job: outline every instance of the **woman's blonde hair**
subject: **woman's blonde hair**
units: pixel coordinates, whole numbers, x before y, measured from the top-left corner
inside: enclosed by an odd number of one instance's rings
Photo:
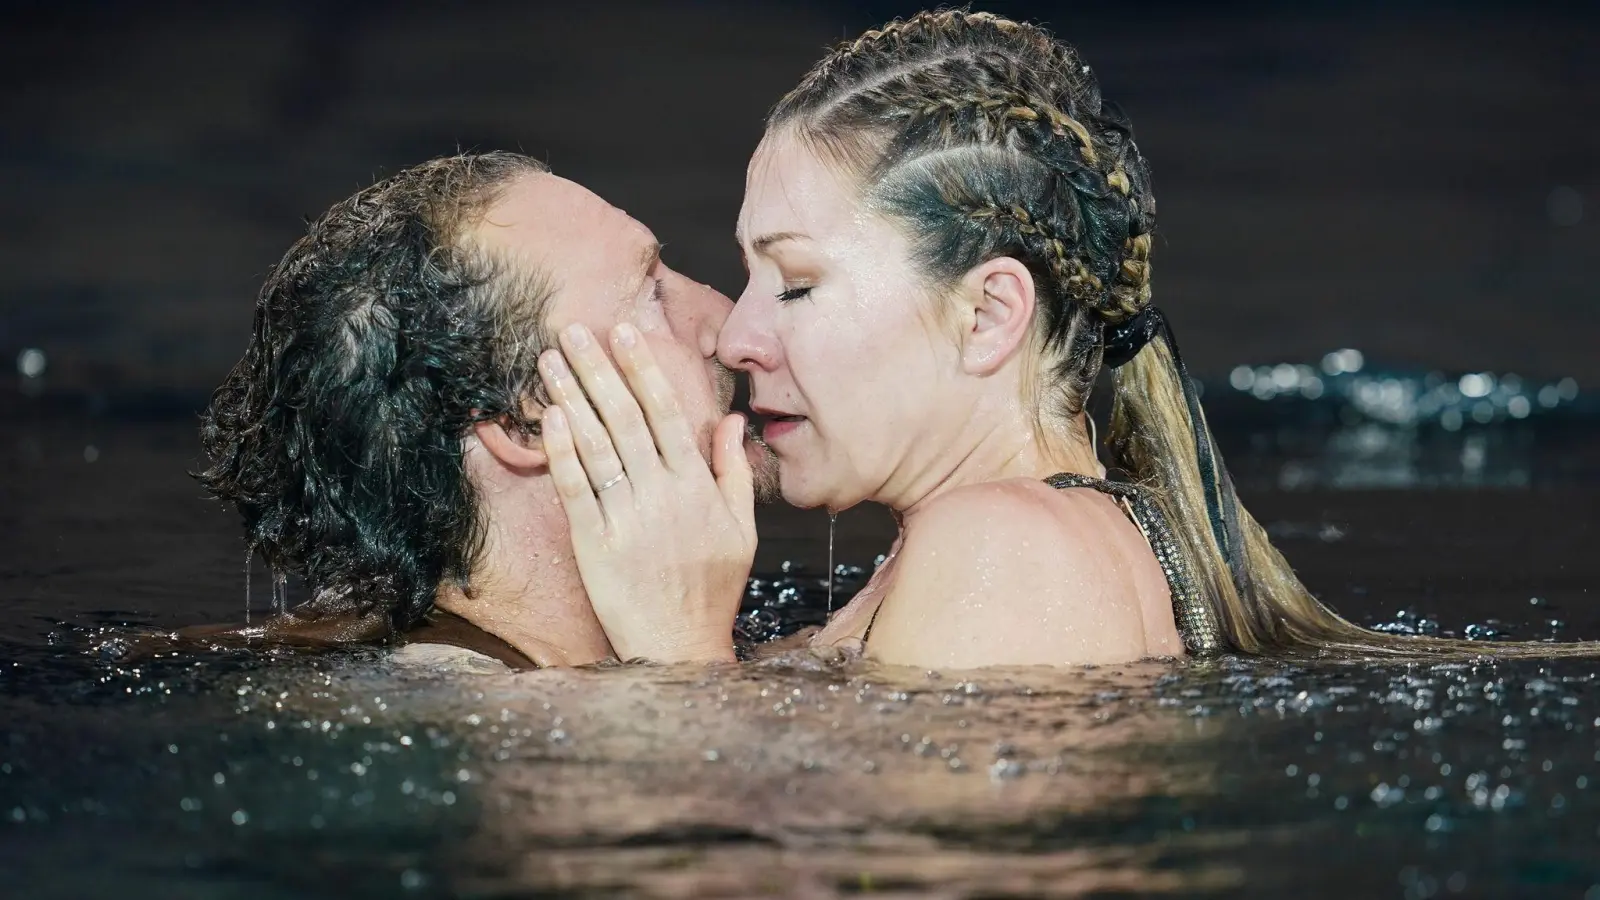
[[[1050,368],[1050,398],[1064,417],[1080,413],[1107,354],[1107,336],[1142,331],[1145,338],[1115,370],[1109,461],[1151,492],[1181,546],[1188,570],[1210,602],[1227,650],[1255,654],[1300,654],[1561,656],[1596,654],[1600,643],[1494,643],[1394,635],[1364,629],[1341,618],[1311,595],[1233,492],[1170,334],[1152,308],[1150,252],[1156,212],[1149,170],[1121,110],[1102,99],[1094,73],[1075,51],[1040,27],[984,13],[939,10],[892,22],[835,48],[771,111],[767,131],[794,136],[860,182],[866,201],[898,223],[910,239],[915,261],[936,285],[948,286],[986,259],[1009,255],[1029,266],[1040,299],[1036,323]]]

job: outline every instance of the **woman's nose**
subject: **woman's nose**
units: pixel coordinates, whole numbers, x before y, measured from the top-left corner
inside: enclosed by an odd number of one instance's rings
[[[778,356],[777,345],[771,326],[768,310],[762,309],[762,298],[753,296],[748,292],[733,307],[723,324],[717,343],[717,355],[722,364],[728,368],[749,371],[756,369],[770,370],[774,367]]]

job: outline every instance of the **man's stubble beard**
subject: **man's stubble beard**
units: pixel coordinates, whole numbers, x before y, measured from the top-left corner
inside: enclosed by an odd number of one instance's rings
[[[746,422],[746,445],[756,449],[755,459],[751,460],[754,496],[757,503],[775,502],[781,496],[781,488],[778,461],[774,453],[761,437],[753,422]]]
[[[747,455],[752,467],[752,480],[755,500],[759,503],[774,502],[780,495],[780,487],[778,462],[774,453],[762,438],[754,421],[746,414],[745,439]],[[712,360],[716,375],[715,380],[716,397],[719,410],[730,411],[736,389],[736,374],[717,360]],[[750,453],[751,447],[756,452]]]

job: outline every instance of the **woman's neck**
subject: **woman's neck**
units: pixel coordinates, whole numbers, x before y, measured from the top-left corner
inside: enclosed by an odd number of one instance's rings
[[[1071,419],[1040,420],[1018,412],[1010,412],[988,423],[976,418],[966,440],[950,442],[953,452],[926,469],[920,490],[906,491],[898,503],[888,503],[899,515],[910,516],[936,498],[959,487],[1018,478],[1041,479],[1062,472],[1104,477],[1105,471],[1090,440],[1088,414],[1081,412]]]

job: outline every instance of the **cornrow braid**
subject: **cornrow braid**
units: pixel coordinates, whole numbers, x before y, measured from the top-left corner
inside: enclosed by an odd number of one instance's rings
[[[1004,207],[990,203],[970,208],[958,208],[974,221],[994,223],[1002,229],[1009,228],[1017,235],[1017,243],[1032,244],[1035,255],[1042,259],[1055,277],[1057,284],[1066,290],[1067,300],[1090,306],[1106,291],[1100,278],[1088,270],[1081,258],[1068,254],[1068,240],[1063,240],[1048,224],[1035,220],[1024,208],[1015,205]]]
[[[978,93],[935,95],[911,99],[907,106],[886,111],[888,116],[936,116],[942,114],[956,114],[968,110],[975,111],[988,122],[994,135],[1003,134],[1007,128],[1007,120],[1030,123],[1047,122],[1057,137],[1063,137],[1070,133],[1077,142],[1085,163],[1092,166],[1098,161],[1090,134],[1083,125],[1048,102],[1016,92],[1002,90],[995,93]],[[1125,174],[1120,182],[1126,184]]]
[[[918,107],[901,106],[887,114],[908,119],[905,140],[919,142],[930,129],[936,130],[944,149],[959,148],[962,134],[973,144],[1007,147],[1046,166],[1045,178],[1033,184],[1011,185],[1006,197],[986,197],[983,202],[964,211],[999,225],[1015,222],[1014,234],[998,232],[994,249],[1019,240],[1051,274],[1060,297],[1072,307],[1093,310],[1107,324],[1118,323],[1140,312],[1149,301],[1148,235],[1134,233],[1145,227],[1131,198],[1131,179],[1119,164],[1106,174],[1097,166],[1101,159],[1084,124],[1044,100],[1003,90],[991,95],[938,93]],[[881,185],[893,185],[893,173],[886,170],[875,175]],[[1052,318],[1063,318],[1068,310],[1058,310]],[[918,159],[910,156],[899,165]],[[1043,240],[1028,240],[1037,233]]]

